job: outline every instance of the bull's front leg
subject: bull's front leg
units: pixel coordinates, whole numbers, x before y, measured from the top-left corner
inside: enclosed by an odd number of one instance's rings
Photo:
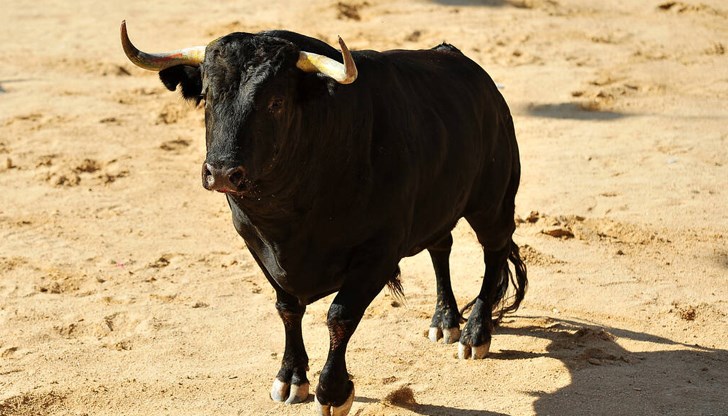
[[[348,344],[366,309],[371,302],[383,288],[388,280],[398,274],[398,269],[395,262],[389,273],[375,272],[365,275],[358,273],[352,274],[337,295],[330,306],[327,319],[330,337],[330,347],[327,360],[321,372],[316,392],[316,400],[321,416],[346,416],[350,410],[354,400],[354,384],[349,378],[345,357]]]
[[[303,340],[301,323],[306,307],[299,304],[297,299],[277,288],[277,297],[276,308],[283,322],[285,330],[285,348],[280,369],[273,383],[271,390],[271,398],[276,401],[291,404],[303,402],[308,399],[310,386],[306,373],[308,369],[308,359]]]

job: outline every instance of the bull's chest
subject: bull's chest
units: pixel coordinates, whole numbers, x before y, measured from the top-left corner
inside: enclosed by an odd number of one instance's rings
[[[308,304],[339,289],[345,276],[346,263],[342,256],[317,250],[306,235],[287,236],[283,238],[273,238],[257,227],[248,215],[231,201],[230,205],[234,226],[270,282],[276,289],[280,289],[298,298],[301,304]]]

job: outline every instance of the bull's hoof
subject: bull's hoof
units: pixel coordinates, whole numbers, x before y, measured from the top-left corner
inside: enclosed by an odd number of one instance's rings
[[[443,330],[438,327],[430,327],[428,337],[432,342],[436,342],[440,339],[443,339],[443,343],[448,344],[454,343],[459,341],[461,333],[459,327],[447,328]]]
[[[461,342],[458,347],[458,359],[483,359],[488,355],[490,347],[490,341],[482,345],[477,346],[473,346],[467,345]]]
[[[318,414],[322,416],[346,416],[349,412],[353,404],[355,392],[352,384],[352,389],[350,394],[346,401],[340,406],[322,405],[318,400],[317,396],[315,400],[317,408],[319,412]]]
[[[275,401],[290,404],[300,403],[306,401],[309,395],[309,390],[310,384],[307,382],[300,385],[291,384],[281,381],[276,378],[273,383],[271,390],[271,398]]]
[[[460,339],[458,354],[458,359],[482,359],[486,357],[489,352],[494,328],[491,315],[490,306],[488,306],[478,297],[473,306],[472,312],[463,329]]]

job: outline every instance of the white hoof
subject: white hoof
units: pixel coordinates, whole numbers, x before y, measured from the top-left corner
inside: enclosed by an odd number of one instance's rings
[[[479,346],[472,347],[459,342],[458,349],[458,359],[482,359],[486,357],[489,352],[490,346],[490,342]]]
[[[292,385],[279,380],[276,378],[273,383],[270,395],[273,400],[279,402],[283,402],[287,404],[291,404],[300,403],[306,401],[308,397],[310,384],[306,383],[299,385]]]
[[[490,347],[490,342],[487,343],[479,346],[473,347],[471,349],[472,355],[472,359],[483,359],[488,355]]]
[[[436,342],[442,338],[445,344],[450,344],[459,341],[461,330],[457,327],[442,329],[438,327],[429,327],[428,337],[431,342]]]
[[[303,383],[305,384],[297,385],[293,384],[290,389],[290,393],[288,399],[284,402],[287,404],[294,404],[303,402],[307,400],[309,396],[309,391],[310,383]]]
[[[471,351],[470,347],[462,343],[459,343],[458,348],[458,358],[461,359],[466,359],[470,358],[471,352]]]
[[[321,416],[346,416],[349,412],[353,404],[354,398],[354,389],[352,386],[352,391],[350,395],[347,399],[345,403],[338,407],[329,405],[324,405],[320,404],[317,397],[315,400],[316,406]]]
[[[443,335],[443,331],[438,327],[430,327],[429,330],[428,336],[429,340],[433,342],[437,342]]]
[[[275,378],[273,383],[271,389],[270,395],[273,400],[279,402],[284,402],[287,400],[290,389],[290,384],[279,380],[279,379]]]
[[[459,341],[461,333],[459,327],[454,327],[452,328],[448,328],[443,330],[443,342],[446,344],[451,344]]]

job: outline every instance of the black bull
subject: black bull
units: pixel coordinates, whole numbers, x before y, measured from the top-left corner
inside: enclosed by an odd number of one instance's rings
[[[489,350],[493,328],[504,313],[517,310],[527,285],[526,270],[512,237],[514,230],[514,201],[520,178],[519,154],[509,108],[495,85],[483,69],[452,46],[444,44],[429,50],[360,51],[352,53],[359,75],[354,83],[342,86],[322,74],[300,71],[294,63],[302,50],[341,60],[340,53],[321,41],[286,31],[271,31],[258,34],[232,33],[209,44],[200,66],[178,65],[160,71],[160,78],[171,91],[180,85],[185,98],[205,102],[207,154],[203,169],[203,186],[226,194],[235,227],[276,292],[276,306],[285,327],[285,352],[270,395],[276,400],[295,404],[308,398],[308,360],[302,337],[301,321],[308,303],[338,291],[329,309],[330,350],[315,393],[323,414],[347,414],[355,392],[344,361],[347,344],[370,302],[387,285],[400,290],[398,262],[427,248],[435,269],[438,297],[430,328],[432,341],[459,342],[459,358],[483,358]],[[450,285],[449,260],[453,226],[464,216],[484,247],[485,273],[482,286],[461,334],[461,317]],[[510,283],[516,288],[513,297],[505,296]]]

